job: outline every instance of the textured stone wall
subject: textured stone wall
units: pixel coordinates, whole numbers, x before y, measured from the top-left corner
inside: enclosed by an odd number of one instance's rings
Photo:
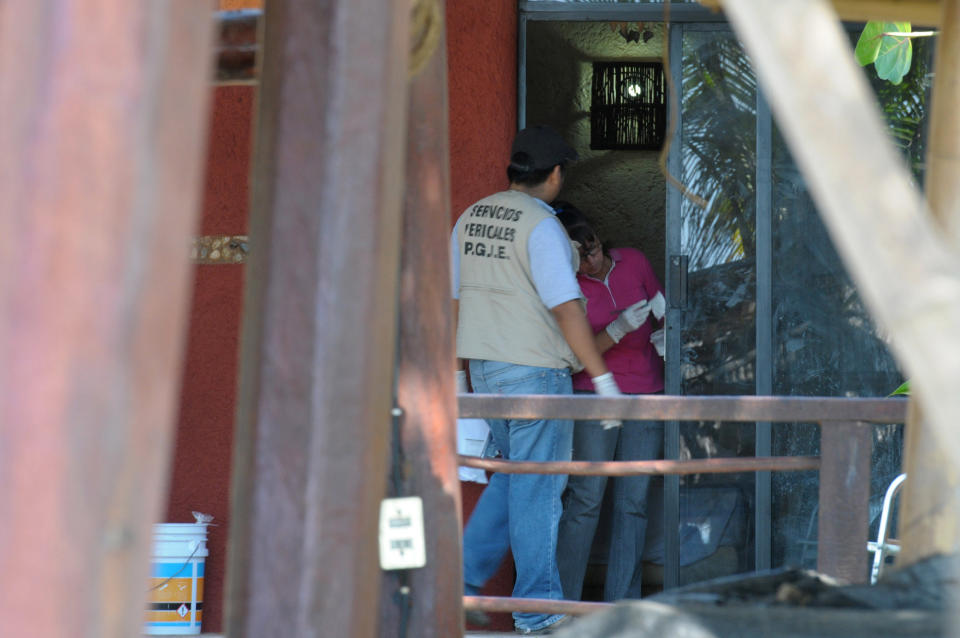
[[[590,151],[590,98],[593,61],[660,61],[662,56],[664,43],[662,23],[627,23],[628,30],[649,31],[654,35],[646,42],[629,42],[618,32],[623,23],[591,22],[535,22],[528,23],[527,94],[526,124],[548,124],[560,130],[579,152],[581,158],[568,173],[561,197],[576,205],[590,217],[603,239],[614,246],[633,246],[645,252],[662,281],[665,264],[665,180],[660,171],[657,151]]]

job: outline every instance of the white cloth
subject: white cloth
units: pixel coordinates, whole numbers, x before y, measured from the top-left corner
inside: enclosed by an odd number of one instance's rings
[[[659,291],[656,296],[650,301],[651,307],[651,312],[658,321],[664,317],[666,309],[665,297]],[[658,354],[665,359],[665,333],[663,327],[650,334],[650,342],[655,348]]]
[[[463,455],[481,457],[490,436],[489,426],[484,419],[474,418],[459,418],[457,422],[457,453]],[[459,466],[458,474],[460,481],[473,482],[484,484],[488,482],[485,471],[481,469]]]
[[[665,333],[663,327],[650,334],[650,342],[654,347],[659,355],[664,358],[665,354]]]

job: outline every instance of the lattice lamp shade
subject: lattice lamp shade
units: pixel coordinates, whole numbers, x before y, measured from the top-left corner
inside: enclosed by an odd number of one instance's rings
[[[591,150],[622,149],[659,150],[663,144],[666,128],[666,99],[665,80],[662,65],[658,62],[593,62],[591,112]]]

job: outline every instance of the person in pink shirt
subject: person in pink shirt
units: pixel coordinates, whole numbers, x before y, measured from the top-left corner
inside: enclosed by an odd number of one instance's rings
[[[577,279],[587,302],[587,317],[605,361],[624,394],[662,393],[664,386],[663,361],[650,337],[663,324],[651,312],[653,300],[664,291],[646,256],[639,250],[630,247],[607,249],[582,213],[569,203],[557,202],[554,206],[571,239],[579,244],[580,264]],[[651,476],[614,477],[613,493],[612,532],[604,590],[604,601],[641,597],[642,573],[641,561],[647,528],[647,496]],[[598,521],[607,480],[606,476],[570,476],[563,498],[564,510],[559,524],[557,560],[565,599],[580,600],[584,578]],[[594,461],[658,459],[663,456],[663,422],[625,420],[622,427],[604,428],[600,421],[587,420],[574,423],[573,459]],[[573,377],[574,392],[591,393],[593,389],[589,378],[581,373]]]

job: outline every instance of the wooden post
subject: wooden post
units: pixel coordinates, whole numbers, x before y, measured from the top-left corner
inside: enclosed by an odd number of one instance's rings
[[[142,633],[152,542],[151,527],[163,511],[189,298],[189,241],[199,209],[209,85],[213,68],[213,3],[195,0],[73,2],[66,0],[5,0],[0,7],[0,267],[0,574],[0,636],[129,638]]]
[[[957,74],[960,69],[960,0],[942,0],[941,29],[937,37],[934,85],[932,91],[926,162],[926,197],[937,226],[944,232],[946,240],[954,252],[960,253],[960,156],[958,152],[960,145],[960,78]]]
[[[817,568],[820,572],[854,583],[863,583],[868,581],[868,555],[866,549],[868,539],[872,436],[870,424],[859,422],[826,422],[821,425],[821,451],[818,523],[818,537]]]
[[[390,638],[400,635],[400,627],[405,623],[408,636],[445,638],[463,633],[460,493],[455,456],[454,328],[452,324],[449,261],[450,217],[446,61],[442,3],[431,0],[419,3],[413,15],[411,62],[427,57],[424,67],[411,78],[407,144],[407,184],[402,235],[397,402],[403,413],[400,424],[402,456],[398,458],[400,478],[399,492],[390,495],[423,497],[427,560],[425,568],[383,573],[379,636]],[[409,618],[404,618],[404,606],[408,606]]]
[[[260,638],[266,636],[344,636],[370,638],[376,633],[380,575],[377,546],[379,504],[386,490],[395,350],[396,313],[407,98],[408,3],[385,0],[272,0],[266,4],[252,188],[251,230],[234,469],[231,539],[228,564],[227,633],[233,638]]]
[[[955,460],[955,452],[931,426],[917,400],[911,397],[906,434],[904,469],[909,476],[902,490],[898,533],[903,546],[896,565],[904,567],[930,556],[956,553],[960,548],[960,504],[956,497],[960,488],[960,468]],[[960,253],[960,157],[956,154],[960,144],[960,79],[957,75],[960,56],[960,0],[943,0],[935,64],[935,77],[932,95],[926,167],[926,194],[934,219],[955,252]]]

